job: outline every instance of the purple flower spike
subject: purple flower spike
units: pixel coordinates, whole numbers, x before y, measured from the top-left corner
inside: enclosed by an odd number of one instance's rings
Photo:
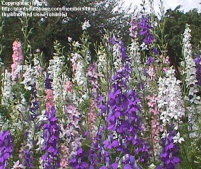
[[[25,168],[33,169],[34,168],[33,161],[34,163],[33,153],[29,147],[24,147],[24,149],[22,151],[22,162],[23,166],[27,167]]]
[[[200,87],[201,85],[201,56],[198,56],[194,59],[196,67],[197,80],[198,82],[197,83]]]
[[[87,158],[87,154],[82,148],[78,148],[76,153],[74,157],[70,159],[70,166],[74,169],[89,169],[89,164],[83,160]]]
[[[129,81],[131,74],[131,68],[129,62],[128,64],[129,59],[126,53],[126,48],[122,43],[122,41],[115,42],[120,45],[120,58],[122,62],[122,66],[111,79],[111,89],[109,95],[108,105],[107,124],[107,129],[109,133],[107,139],[103,143],[104,150],[112,154],[113,151],[120,152],[123,154],[129,154],[133,156],[136,161],[146,165],[149,159],[149,150],[150,148],[148,144],[139,136],[142,131],[142,124],[140,106],[140,100],[137,94],[134,90],[129,90]],[[110,166],[119,159],[114,160],[110,158],[110,161],[107,163],[106,161],[107,166]],[[134,165],[130,162],[126,163],[125,164],[124,168],[129,168],[130,165],[132,169]],[[114,139],[113,133],[116,133],[117,136]],[[131,147],[135,147],[134,151],[129,148]]]
[[[173,139],[176,134],[176,133],[174,130],[170,132],[163,141],[164,143],[163,150],[160,156],[161,160],[162,160],[163,164],[156,168],[159,169],[176,169],[180,163],[181,161],[180,157],[178,157],[179,153],[179,147],[175,142],[174,144],[174,139]]]
[[[150,22],[150,18],[148,17],[143,16],[140,21],[139,25],[140,29],[140,35],[144,36],[143,37],[143,41],[146,45],[150,45],[155,41],[155,37],[154,36],[151,32],[153,28]]]
[[[112,45],[117,45],[115,44],[119,45],[119,50],[120,54],[119,58],[120,57],[122,63],[127,63],[125,62],[129,61],[129,59],[127,53],[127,49],[123,41],[118,39],[114,36],[111,38],[109,39],[111,40],[109,40]]]
[[[8,131],[0,131],[0,169],[8,169],[8,161],[11,157],[13,152],[13,139],[10,132]]]
[[[46,153],[42,156],[43,164],[44,169],[56,169],[60,167],[59,152],[59,139],[60,129],[56,115],[56,111],[54,106],[53,105],[49,112],[46,112],[47,119],[48,119],[46,123],[43,126],[43,130],[44,144],[43,149],[45,152]]]

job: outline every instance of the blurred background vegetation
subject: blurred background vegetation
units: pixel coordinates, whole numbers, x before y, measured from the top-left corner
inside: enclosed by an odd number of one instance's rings
[[[17,39],[23,42],[24,50],[24,54],[27,58],[28,53],[34,53],[36,49],[40,49],[44,54],[44,55],[47,60],[51,58],[54,52],[53,45],[54,41],[58,40],[61,44],[65,46],[64,52],[68,52],[68,37],[70,37],[74,40],[78,40],[83,32],[81,25],[85,20],[89,20],[91,25],[88,31],[89,32],[90,40],[92,45],[90,45],[92,56],[94,52],[94,48],[93,44],[97,44],[101,42],[101,37],[105,30],[109,32],[118,32],[121,37],[123,37],[124,41],[129,41],[129,23],[132,17],[136,12],[134,9],[131,13],[129,9],[126,10],[121,7],[124,5],[119,5],[118,0],[86,0],[82,1],[78,0],[47,0],[48,6],[53,7],[60,7],[64,6],[69,7],[81,7],[85,6],[98,8],[96,12],[92,11],[76,11],[68,12],[68,18],[56,17],[40,18],[35,17],[31,18],[19,18],[15,17],[5,18],[0,17],[0,42],[1,46],[0,55],[6,67],[12,63],[12,42]],[[194,9],[186,13],[180,10],[180,5],[176,8],[167,10],[163,19],[158,21],[164,23],[164,30],[165,40],[167,43],[168,54],[174,64],[177,64],[181,55],[182,49],[181,45],[182,39],[182,34],[184,31],[186,23],[190,24],[192,31],[192,41],[193,47],[198,54],[201,44],[201,13]]]

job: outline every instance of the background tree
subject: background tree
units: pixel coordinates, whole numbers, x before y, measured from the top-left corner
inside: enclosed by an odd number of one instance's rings
[[[28,40],[33,49],[32,52],[38,48],[44,53],[46,58],[48,59],[52,57],[54,49],[53,48],[53,43],[56,39],[63,45],[67,46],[66,51],[68,47],[68,37],[72,37],[74,41],[75,40],[79,40],[80,36],[83,32],[81,25],[85,20],[89,20],[91,25],[88,31],[90,36],[90,40],[92,44],[100,42],[101,34],[103,34],[104,30],[112,31],[114,30],[118,31],[123,35],[129,26],[129,17],[125,15],[126,11],[123,10],[119,5],[118,0],[86,0],[82,1],[78,0],[47,0],[48,7],[87,7],[96,8],[96,11],[72,11],[68,12],[68,17],[55,17],[41,18],[37,17],[29,18],[26,20],[27,25],[24,25],[29,33]],[[5,64],[8,65],[11,63],[12,46],[12,42],[16,39],[21,40],[24,44],[28,41],[24,37],[22,29],[22,22],[25,18],[20,19],[11,17],[13,18],[4,18],[5,22],[4,33],[5,37],[2,43],[6,46],[2,53],[2,57]],[[90,46],[92,53],[93,55],[93,48],[94,47]]]
[[[167,49],[168,47],[168,54],[170,57],[173,64],[178,65],[178,63],[182,56],[182,35],[185,29],[185,24],[189,24],[192,31],[192,43],[194,51],[198,51],[199,47],[200,47],[201,31],[201,13],[198,12],[197,9],[190,10],[189,12],[184,13],[184,12],[180,10],[180,5],[173,10],[169,9],[166,12],[165,17],[166,23],[164,29],[164,33],[166,36],[166,41],[168,44]]]

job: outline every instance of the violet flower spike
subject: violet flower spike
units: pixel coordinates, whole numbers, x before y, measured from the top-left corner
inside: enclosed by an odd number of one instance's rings
[[[197,81],[197,83],[200,87],[201,85],[201,56],[197,56],[194,60],[196,67],[196,71],[197,77],[196,75],[197,78],[198,83]]]
[[[45,152],[46,153],[42,156],[43,164],[44,169],[56,169],[60,167],[60,163],[59,154],[60,151],[59,146],[59,141],[60,129],[56,115],[56,111],[54,106],[52,106],[52,108],[48,111],[46,111],[47,121],[43,126],[43,130],[44,144],[43,149]]]
[[[157,169],[176,169],[180,163],[181,161],[180,157],[178,156],[179,154],[179,146],[175,143],[174,142],[174,136],[176,136],[176,131],[172,130],[173,131],[169,132],[165,139],[163,140],[164,144],[163,142],[164,145],[162,153],[160,155],[161,161],[162,159],[163,164],[157,167]]]
[[[13,139],[10,132],[8,131],[0,131],[0,169],[8,169],[8,161],[11,157],[13,152],[14,147],[13,144]]]
[[[153,28],[151,24],[150,19],[149,17],[143,16],[140,21],[139,25],[140,29],[140,35],[144,36],[143,37],[143,41],[145,44],[146,45],[151,45],[155,40],[155,38],[151,31],[152,31]]]

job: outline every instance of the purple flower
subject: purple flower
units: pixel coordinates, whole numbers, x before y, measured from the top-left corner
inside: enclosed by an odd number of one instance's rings
[[[27,167],[25,168],[33,169],[34,168],[33,164],[34,160],[33,157],[33,153],[29,147],[23,147],[22,153],[22,157],[20,158],[22,158],[22,162],[23,166]]]
[[[52,82],[53,80],[48,76],[51,76],[47,73],[46,73],[45,86],[46,89],[52,89]]]
[[[59,139],[60,129],[56,115],[56,111],[54,106],[52,106],[48,113],[46,110],[47,121],[43,126],[43,132],[44,144],[43,149],[45,152],[46,153],[42,156],[43,164],[44,169],[56,169],[60,167],[59,152]]]
[[[121,61],[123,64],[127,62],[128,60],[129,62],[129,59],[127,53],[127,49],[123,41],[118,39],[114,36],[111,38],[109,39],[111,40],[109,40],[112,45],[117,45],[115,44],[119,45],[119,50],[120,54],[119,58],[120,56]]]
[[[104,142],[105,148],[110,149],[115,149],[124,153],[129,152],[129,147],[134,146],[136,147],[134,156],[138,159],[139,162],[146,163],[149,158],[149,151],[150,147],[144,140],[139,137],[142,130],[142,124],[140,112],[140,101],[135,91],[129,90],[124,92],[125,89],[128,88],[127,83],[130,74],[128,70],[125,68],[117,72],[117,73],[113,79],[112,87],[111,91],[109,95],[109,113],[107,119],[108,129],[111,133],[115,131],[118,135],[124,142],[115,140],[111,136]]]
[[[37,93],[36,84],[32,85],[31,86],[31,92],[32,96],[31,99],[32,99],[30,103],[30,109],[29,107],[30,113],[30,120],[35,120],[36,116],[40,115],[39,114],[39,112],[38,112],[40,107],[40,103],[37,97]]]
[[[0,131],[0,168],[3,169],[7,169],[8,167],[8,161],[11,157],[13,152],[14,147],[13,149],[13,139],[10,132],[8,131]]]
[[[123,169],[140,169],[142,168],[137,165],[137,164],[134,156],[130,155],[127,154],[125,160],[124,158],[123,165],[124,165]]]
[[[138,32],[138,22],[136,18],[132,18],[131,22],[130,23],[131,27],[129,28],[130,34],[129,35],[133,38],[137,38]]]
[[[163,150],[161,154],[160,155],[161,161],[162,159],[163,164],[162,164],[156,169],[176,169],[180,163],[181,161],[180,157],[178,156],[179,154],[179,147],[175,142],[174,144],[174,139],[173,139],[176,134],[177,133],[173,130],[172,132],[171,130],[163,141]]]
[[[197,83],[200,87],[201,85],[201,57],[199,56],[198,56],[194,59],[196,67],[197,80],[198,82]]]
[[[109,40],[109,42],[113,45],[117,44],[118,43],[118,39],[113,35]]]
[[[143,16],[140,21],[139,25],[140,29],[140,36],[141,34],[143,38],[143,42],[147,45],[151,45],[155,40],[155,38],[151,31],[152,31],[153,28],[150,22],[150,18],[145,16]]]
[[[122,64],[122,66],[111,79],[111,88],[108,97],[107,101],[105,101],[104,97],[98,97],[98,106],[101,110],[101,114],[103,118],[105,117],[106,124],[98,130],[97,134],[94,140],[88,150],[83,150],[82,148],[78,148],[75,156],[70,160],[70,164],[72,168],[77,169],[85,168],[92,169],[100,168],[103,169],[117,169],[119,164],[120,158],[117,154],[121,154],[123,157],[128,155],[128,159],[121,164],[125,167],[123,168],[140,169],[137,164],[137,162],[145,164],[149,159],[149,146],[147,142],[142,139],[140,135],[142,131],[142,124],[140,106],[140,100],[137,94],[134,90],[129,90],[129,81],[131,74],[131,66],[129,62],[129,58],[127,54],[127,50],[122,41],[119,41],[117,38],[113,37],[109,40],[113,45],[118,44],[119,48],[120,57]]]
[[[97,70],[97,64],[95,63],[91,64],[90,64],[87,70],[87,76],[89,77],[89,81],[91,85],[92,91],[92,95],[95,100],[98,99],[99,88],[98,77],[99,79],[99,74]]]
[[[74,169],[89,169],[89,165],[86,161],[85,163],[85,159],[87,159],[87,154],[82,148],[78,148],[76,153],[74,157],[70,159],[70,166]]]
[[[153,52],[154,55],[159,55],[160,53],[159,49],[157,48],[153,48],[152,52]]]
[[[134,90],[129,90],[129,81],[131,74],[131,68],[129,62],[128,64],[129,59],[126,53],[126,49],[124,45],[120,45],[120,52],[121,58],[123,65],[116,73],[111,80],[111,89],[109,95],[108,106],[107,123],[108,136],[103,143],[106,151],[109,151],[109,154],[116,152],[117,153],[121,152],[123,154],[129,154],[135,158],[139,162],[146,163],[149,159],[149,145],[139,136],[142,131],[142,124],[140,106],[140,100],[137,94]],[[117,159],[112,159],[110,154],[109,163],[105,163],[108,165],[115,163]],[[113,133],[115,132],[117,136],[114,139]],[[116,43],[121,44],[121,41],[115,41]],[[129,147],[135,147],[134,151]],[[128,164],[127,167],[130,165],[132,164]]]
[[[154,63],[155,61],[156,60],[152,57],[148,57],[146,63],[148,65],[150,65]]]

